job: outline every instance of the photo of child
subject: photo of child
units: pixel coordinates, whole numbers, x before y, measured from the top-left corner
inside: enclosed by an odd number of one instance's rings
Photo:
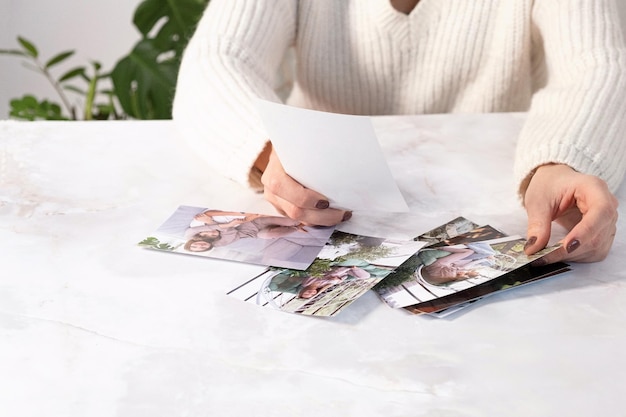
[[[379,282],[423,246],[425,242],[400,241],[356,235],[335,231],[329,241],[309,268],[304,271],[273,268],[243,285],[231,290],[229,294],[249,302],[291,313],[320,316],[334,316]]]

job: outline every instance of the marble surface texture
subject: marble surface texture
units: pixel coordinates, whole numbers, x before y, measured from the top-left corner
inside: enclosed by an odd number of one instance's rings
[[[226,291],[260,272],[262,267],[144,250],[135,246],[181,204],[274,213],[262,197],[219,176],[181,145],[171,122],[128,122],[0,122],[0,416],[14,417],[387,416],[558,416],[623,415],[623,396],[626,379],[626,290],[624,216],[626,186],[617,191],[621,204],[617,240],[608,259],[598,264],[574,265],[571,272],[488,298],[447,319],[432,319],[389,308],[371,291],[332,320],[297,316],[256,307],[225,295]],[[392,237],[412,237],[460,215],[514,234],[525,234],[526,218],[516,197],[511,170],[516,134],[524,120],[524,114],[376,117],[375,123],[384,151],[412,212],[400,215],[356,213],[343,230]],[[555,240],[564,233],[555,227]]]

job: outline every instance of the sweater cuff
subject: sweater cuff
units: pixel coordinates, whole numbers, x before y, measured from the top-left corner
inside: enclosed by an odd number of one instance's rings
[[[570,144],[558,143],[541,146],[530,152],[522,153],[518,153],[514,171],[515,184],[519,184],[518,189],[518,194],[522,202],[526,191],[526,190],[534,174],[538,168],[545,165],[558,164],[566,165],[579,172],[596,176],[604,180],[613,192],[619,185],[621,180],[616,176],[610,174],[616,171],[616,164],[606,160],[599,161],[583,149],[580,149]]]

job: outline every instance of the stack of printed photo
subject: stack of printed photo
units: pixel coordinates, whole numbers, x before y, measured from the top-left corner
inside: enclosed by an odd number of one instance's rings
[[[408,241],[345,233],[330,227],[312,227],[284,217],[185,206],[181,206],[151,235],[138,244],[151,249],[264,265],[267,269],[232,289],[228,294],[250,303],[290,313],[319,316],[334,316],[372,288],[389,306],[413,313],[444,317],[488,295],[531,282],[568,270],[568,265],[561,263],[535,267],[531,263],[559,247],[551,246],[531,256],[524,255],[525,240],[518,236],[508,236],[491,226],[481,226],[461,217]]]
[[[374,288],[381,298],[392,308],[403,308],[414,314],[429,314],[438,317],[444,317],[457,311],[486,296],[560,273],[568,271],[570,266],[562,262],[533,267],[532,262],[557,249],[558,245],[549,247],[531,256],[525,256],[524,251],[525,240],[518,236],[509,236],[490,226],[480,226],[464,218],[461,217],[419,236],[415,239],[427,243],[425,246]]]

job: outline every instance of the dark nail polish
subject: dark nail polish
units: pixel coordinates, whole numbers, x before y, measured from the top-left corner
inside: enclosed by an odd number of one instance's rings
[[[575,250],[580,246],[580,242],[577,240],[573,240],[567,245],[566,249],[568,253],[572,253]]]
[[[346,211],[343,216],[342,221],[344,222],[348,220],[352,217],[352,212],[350,211]]]
[[[532,246],[536,243],[537,239],[536,236],[533,236],[529,238],[525,244],[524,247],[525,250]]]
[[[329,201],[325,200],[319,200],[316,205],[316,208],[319,209],[327,209],[329,206]]]

